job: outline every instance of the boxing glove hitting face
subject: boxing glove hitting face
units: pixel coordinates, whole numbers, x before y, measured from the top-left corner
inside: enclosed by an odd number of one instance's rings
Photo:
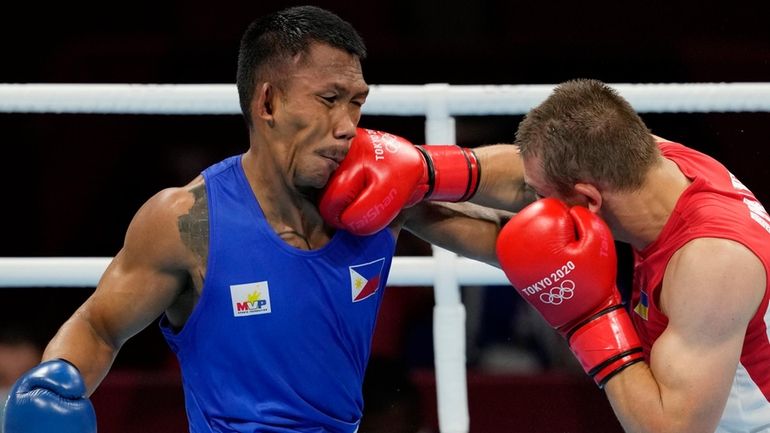
[[[423,200],[450,201],[464,201],[472,197],[478,187],[480,171],[477,159],[471,150],[452,145],[439,145],[417,146],[398,136],[380,131],[359,128],[346,157],[331,177],[321,196],[319,210],[326,222],[335,227],[347,230],[358,235],[372,234],[388,226],[403,208],[411,206]]]
[[[501,267],[519,294],[539,312],[547,322],[563,335],[586,372],[601,386],[615,374],[629,365],[642,360],[641,344],[626,311],[622,306],[620,295],[615,286],[617,263],[613,239],[608,227],[601,219],[584,207],[569,208],[557,199],[547,198],[533,203],[514,216],[503,228],[498,237],[496,251]]]

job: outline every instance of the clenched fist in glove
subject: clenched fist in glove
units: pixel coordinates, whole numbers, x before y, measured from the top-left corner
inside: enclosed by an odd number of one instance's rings
[[[359,235],[368,235],[387,227],[403,208],[411,206],[423,200],[450,201],[464,201],[472,197],[478,187],[480,171],[477,159],[471,150],[452,145],[439,145],[417,146],[398,136],[384,132],[359,128],[348,153],[325,187],[319,205],[321,215],[331,225]]]
[[[627,312],[623,307],[616,285],[617,264],[614,243],[609,229],[600,218],[584,207],[568,207],[557,199],[547,198],[533,203],[514,216],[503,228],[498,237],[496,249],[501,268],[522,297],[536,309],[550,325],[557,329],[567,340],[571,349],[587,372],[601,388],[612,376],[626,367],[643,359],[641,344]]]
[[[78,370],[69,362],[59,359],[44,362],[25,373],[14,385],[6,402],[4,423],[0,430],[9,433],[97,433],[95,410],[86,395],[86,387]]]

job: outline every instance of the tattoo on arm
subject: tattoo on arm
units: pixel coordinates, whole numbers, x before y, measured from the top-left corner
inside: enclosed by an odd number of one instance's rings
[[[209,231],[207,198],[204,183],[191,189],[194,198],[194,202],[187,214],[181,215],[178,219],[178,226],[181,238],[184,244],[194,253],[200,258],[202,264],[206,263],[208,252]]]

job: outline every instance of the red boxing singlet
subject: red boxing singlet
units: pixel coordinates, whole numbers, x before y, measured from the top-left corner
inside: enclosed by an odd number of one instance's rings
[[[721,164],[709,156],[675,143],[658,143],[663,156],[677,164],[681,170],[692,182],[679,199],[672,214],[657,239],[641,251],[635,251],[635,264],[632,301],[632,318],[643,344],[648,363],[651,347],[667,326],[669,320],[661,311],[657,302],[665,269],[672,255],[686,243],[696,238],[708,237],[729,239],[743,244],[761,260],[767,272],[770,268],[770,216],[750,191]],[[717,432],[754,431],[766,431],[770,426],[770,344],[768,334],[769,319],[768,306],[770,290],[766,287],[763,299],[746,332],[740,360],[729,396]],[[766,278],[770,286],[770,275]]]

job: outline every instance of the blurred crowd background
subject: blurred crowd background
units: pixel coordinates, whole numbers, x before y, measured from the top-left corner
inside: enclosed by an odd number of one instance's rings
[[[367,43],[369,55],[362,65],[369,84],[554,84],[577,77],[595,78],[610,83],[713,82],[770,82],[770,3],[757,1],[713,3],[699,1],[636,2],[402,0],[359,2],[313,1],[352,22]],[[0,256],[112,256],[120,248],[127,224],[140,205],[160,188],[185,184],[209,164],[248,148],[246,128],[240,116],[191,116],[0,114],[2,205],[0,213]],[[0,16],[0,83],[234,83],[239,38],[250,21],[263,14],[302,2],[272,1],[138,1],[114,3],[92,1],[51,3],[21,2],[5,5]],[[464,287],[463,300],[468,310],[467,338],[471,432],[615,432],[620,430],[602,393],[584,376],[563,343],[508,287]],[[365,388],[367,412],[360,432],[436,432],[432,345],[432,288],[389,287],[380,316]],[[156,326],[150,326],[125,345],[104,385],[94,394],[101,432],[185,431],[181,389],[175,363]],[[770,204],[770,113],[696,114],[642,114],[653,133],[686,144],[718,158],[766,204]],[[20,373],[36,363],[47,340],[94,288],[0,288],[0,397]],[[458,117],[457,144],[470,147],[512,141],[520,116]],[[363,116],[361,126],[387,130],[419,143],[424,141],[423,117]],[[399,244],[399,255],[430,255],[430,247],[406,234]],[[631,252],[619,245],[619,287],[628,290]]]

